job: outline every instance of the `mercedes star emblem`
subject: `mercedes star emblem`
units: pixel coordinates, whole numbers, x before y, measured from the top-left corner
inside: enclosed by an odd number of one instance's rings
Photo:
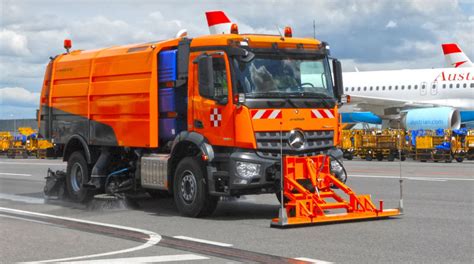
[[[291,131],[288,139],[288,142],[291,148],[297,150],[304,148],[305,138],[304,134],[301,130],[297,129],[295,129]]]

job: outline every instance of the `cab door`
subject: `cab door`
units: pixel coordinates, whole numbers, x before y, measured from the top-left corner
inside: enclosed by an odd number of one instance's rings
[[[194,69],[193,84],[193,97],[192,101],[193,105],[192,126],[192,130],[205,136],[212,145],[225,146],[234,146],[235,142],[234,113],[234,106],[232,100],[232,92],[230,70],[228,58],[224,52],[220,51],[207,51],[205,52],[196,52],[193,65]],[[206,70],[213,73],[206,77]]]

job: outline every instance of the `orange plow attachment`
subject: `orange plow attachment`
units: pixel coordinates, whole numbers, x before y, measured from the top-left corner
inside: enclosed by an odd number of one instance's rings
[[[400,215],[400,209],[383,209],[383,201],[379,201],[378,208],[373,204],[369,195],[358,195],[342,182],[330,173],[330,158],[324,155],[310,157],[301,157],[287,156],[283,158],[283,172],[284,208],[280,209],[279,217],[272,220],[271,227],[286,227],[294,225],[299,225],[370,219],[383,218]]]

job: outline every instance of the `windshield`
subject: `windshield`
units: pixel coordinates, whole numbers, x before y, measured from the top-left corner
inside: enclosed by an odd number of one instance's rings
[[[249,62],[245,62],[238,59],[234,59],[235,70],[237,82],[237,93],[244,93],[249,97],[260,97],[264,96],[279,97],[310,97],[333,98],[332,84],[329,66],[327,60],[323,58],[314,58],[288,56],[262,55],[257,54],[254,59]]]

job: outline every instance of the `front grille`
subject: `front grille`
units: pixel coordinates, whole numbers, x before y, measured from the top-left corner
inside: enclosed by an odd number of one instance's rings
[[[279,132],[259,132],[255,133],[257,145],[257,154],[263,157],[280,158],[280,151],[287,155],[308,156],[316,155],[325,150],[333,146],[334,131],[328,130],[330,131],[319,130],[321,131],[304,131],[305,140],[304,148],[300,150],[295,150],[290,147],[288,141],[290,135],[290,131],[283,131],[281,137]]]

